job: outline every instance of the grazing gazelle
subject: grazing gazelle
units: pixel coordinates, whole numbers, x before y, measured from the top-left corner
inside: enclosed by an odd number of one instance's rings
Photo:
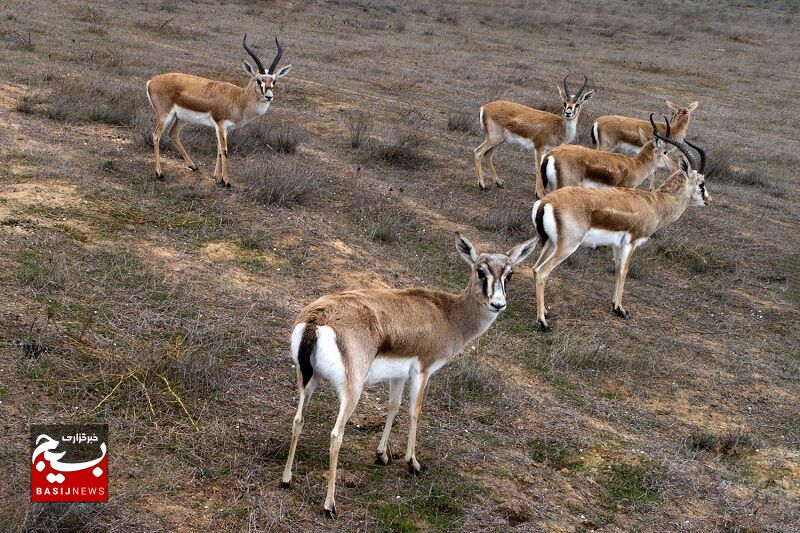
[[[648,140],[644,131],[640,127],[639,134],[644,145],[637,156],[631,157],[618,153],[605,152],[579,145],[565,144],[554,148],[545,154],[541,167],[545,188],[550,191],[569,186],[577,186],[585,188],[617,187],[636,188],[646,179],[650,177],[650,190],[653,190],[653,176],[657,168],[667,156],[670,148],[660,135],[651,114],[650,119],[653,131],[652,138]],[[671,131],[669,122],[666,118],[666,137],[669,138]]]
[[[483,173],[482,160],[485,155],[495,184],[499,187],[503,187],[503,182],[499,177],[492,161],[494,152],[499,145],[507,141],[533,151],[535,160],[536,191],[537,199],[545,195],[540,170],[541,156],[551,148],[570,141],[575,138],[581,105],[593,95],[594,91],[585,92],[588,81],[585,75],[583,84],[575,94],[569,92],[566,75],[563,81],[563,89],[557,85],[563,104],[562,114],[556,114],[531,108],[523,105],[507,101],[496,101],[486,104],[480,108],[480,121],[486,138],[474,151],[475,163],[479,186],[482,190],[486,189]]]
[[[594,123],[591,131],[592,141],[599,150],[610,152],[619,150],[634,154],[640,150],[643,144],[638,133],[639,129],[643,130],[648,137],[653,134],[653,126],[646,120],[614,115],[606,115],[598,118]],[[691,114],[700,103],[696,101],[685,107],[679,107],[669,101],[665,102],[671,113],[670,119],[671,127],[671,138],[678,141],[683,141],[691,118]],[[658,125],[659,133],[663,136],[665,132],[664,126]]]
[[[377,449],[377,462],[388,465],[387,444],[393,421],[400,405],[405,384],[409,380],[410,424],[405,460],[411,473],[418,474],[422,468],[415,455],[416,430],[428,379],[469,343],[486,331],[506,305],[506,285],[512,274],[513,266],[525,259],[535,247],[535,239],[516,246],[505,254],[480,254],[466,238],[456,233],[456,246],[461,256],[471,267],[471,277],[463,293],[455,294],[419,288],[399,290],[377,289],[355,290],[324,296],[307,306],[297,317],[291,339],[291,352],[296,365],[299,402],[293,425],[291,443],[281,485],[287,488],[291,480],[294,457],[308,403],[320,380],[326,379],[338,394],[340,407],[330,440],[330,461],[324,509],[326,516],[336,518],[334,498],[338,456],[346,423],[355,409],[364,386],[389,380],[389,406],[383,434]]]
[[[283,49],[276,39],[277,50],[269,69],[265,69],[260,59],[248,45],[245,34],[243,41],[243,47],[256,63],[257,70],[246,60],[242,60],[242,67],[251,78],[243,88],[232,84],[181,73],[168,73],[155,76],[147,82],[147,95],[156,114],[157,121],[152,137],[157,178],[162,179],[159,144],[162,133],[166,131],[190,169],[196,171],[197,167],[180,141],[180,132],[185,123],[202,124],[216,129],[218,151],[214,173],[214,177],[220,185],[230,187],[228,172],[227,132],[242,126],[266,113],[273,98],[272,90],[276,80],[286,75],[293,66],[288,64],[275,73],[275,69],[282,56]]]
[[[683,142],[664,139],[681,150],[685,156],[678,165],[668,160],[674,172],[657,191],[618,188],[592,189],[569,187],[556,190],[533,204],[532,218],[543,248],[534,266],[536,289],[537,319],[542,330],[548,330],[544,300],[545,283],[552,270],[582,246],[612,246],[616,270],[616,283],[611,310],[625,319],[629,314],[622,306],[623,288],[633,251],[644,243],[654,232],[678,219],[689,205],[707,205],[710,201],[703,174],[706,156],[701,148],[695,147],[701,156],[699,166],[690,148]]]

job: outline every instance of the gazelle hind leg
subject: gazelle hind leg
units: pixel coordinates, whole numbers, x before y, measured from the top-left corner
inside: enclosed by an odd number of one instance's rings
[[[227,139],[227,135],[224,125],[217,123],[216,127],[218,142],[218,150],[219,166],[221,170],[221,180],[220,185],[226,187],[231,187],[228,175],[228,160]]]
[[[483,173],[482,162],[482,158],[487,149],[490,144],[488,136],[478,147],[474,149],[474,158],[476,170],[478,181],[479,186],[482,191],[486,189]]]
[[[578,248],[579,244],[567,248],[563,247],[555,247],[554,253],[535,268],[537,316],[537,320],[541,330],[544,331],[550,330],[546,320],[546,314],[544,300],[545,285],[547,279],[552,271]]]
[[[389,402],[386,422],[381,439],[378,446],[376,454],[376,464],[383,465],[387,465],[392,459],[391,453],[387,452],[388,446],[388,441],[391,431],[394,419],[399,410],[406,381],[406,379],[394,379],[390,381]]]
[[[173,121],[175,117],[173,113],[169,113],[163,116],[158,116],[155,128],[152,134],[152,140],[155,164],[156,178],[160,180],[165,179],[161,168],[160,151],[160,142],[163,132],[170,129]]]
[[[497,143],[488,149],[485,154],[487,158],[487,163],[494,182],[497,187],[503,188],[504,184],[503,180],[499,178],[497,171],[493,163],[493,159],[494,153],[497,148],[501,143]]]
[[[299,399],[297,411],[293,421],[292,432],[292,437],[289,452],[282,478],[281,485],[282,488],[288,488],[292,478],[292,470],[297,444],[303,428],[304,418],[309,402],[319,382],[319,378],[314,375],[304,387],[302,383],[302,375],[298,367],[297,375],[299,395]]]
[[[185,124],[186,123],[178,118],[176,118],[169,132],[170,138],[184,160],[192,171],[197,171],[198,169],[197,165],[195,164],[180,140],[180,132]]]
[[[336,422],[331,433],[331,438],[329,455],[329,470],[327,484],[327,492],[324,505],[325,515],[329,518],[336,518],[335,497],[335,490],[338,461],[338,455],[342,442],[346,423],[352,415],[359,400],[361,393],[361,386],[348,391],[344,386],[339,393],[340,399],[340,407]]]

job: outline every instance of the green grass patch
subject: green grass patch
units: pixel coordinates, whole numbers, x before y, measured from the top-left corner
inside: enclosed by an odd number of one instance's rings
[[[656,471],[656,465],[650,461],[639,464],[619,463],[612,463],[600,478],[608,493],[609,503],[614,504],[621,503],[656,502],[661,500],[661,489]]]

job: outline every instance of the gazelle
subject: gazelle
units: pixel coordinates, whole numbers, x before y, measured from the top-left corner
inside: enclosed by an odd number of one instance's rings
[[[599,150],[610,152],[620,150],[635,154],[640,150],[643,144],[638,134],[639,129],[643,130],[648,137],[653,134],[653,126],[646,120],[638,119],[616,115],[600,116],[594,123],[591,132],[592,141]],[[696,101],[685,107],[677,106],[669,101],[665,101],[667,106],[671,112],[670,120],[671,124],[671,138],[683,142],[691,118],[691,114],[700,103]],[[659,125],[659,133],[663,136],[665,132],[664,126]]]
[[[474,339],[486,331],[506,305],[506,285],[511,277],[514,266],[526,258],[535,247],[535,239],[516,246],[505,254],[479,254],[469,240],[456,233],[456,246],[461,256],[471,267],[471,277],[463,293],[455,294],[419,288],[399,290],[376,289],[348,291],[321,297],[301,311],[295,323],[291,339],[291,352],[296,365],[299,402],[293,425],[291,443],[281,485],[287,488],[291,480],[294,457],[308,403],[320,380],[326,379],[339,395],[340,409],[331,434],[329,471],[324,509],[328,517],[335,518],[335,487],[338,455],[346,423],[356,408],[364,386],[389,380],[389,406],[383,434],[377,448],[377,463],[386,465],[390,460],[387,445],[393,422],[400,405],[405,384],[409,381],[410,422],[405,461],[413,474],[419,474],[422,468],[415,455],[416,431],[428,379]]]
[[[563,89],[557,85],[563,104],[562,114],[556,114],[531,108],[523,105],[507,101],[496,101],[486,104],[480,108],[480,121],[486,138],[474,151],[475,163],[479,186],[482,190],[486,189],[483,173],[482,163],[483,157],[487,157],[487,163],[495,184],[499,187],[503,187],[503,182],[499,177],[493,163],[493,154],[497,147],[506,141],[534,151],[536,181],[535,185],[537,198],[544,196],[544,189],[540,172],[541,156],[551,148],[572,141],[576,136],[577,122],[583,103],[592,97],[594,91],[585,92],[588,81],[585,75],[583,84],[575,94],[570,93],[567,82],[568,76],[564,76]]]
[[[702,149],[696,147],[700,155],[700,166],[686,143],[664,139],[681,150],[685,156],[678,165],[669,160],[674,172],[657,191],[618,188],[592,189],[569,187],[556,190],[533,204],[532,218],[543,248],[534,266],[536,289],[537,319],[541,330],[548,330],[544,300],[545,283],[552,270],[582,246],[612,246],[616,270],[616,283],[611,310],[625,319],[629,314],[622,306],[623,287],[634,250],[643,244],[657,230],[678,219],[689,205],[708,205],[710,197],[706,189],[704,176],[705,154]]]
[[[653,175],[660,164],[667,165],[662,161],[668,157],[668,145],[659,134],[651,113],[652,137],[648,140],[645,133],[640,127],[638,131],[643,144],[639,154],[633,157],[618,153],[604,152],[578,145],[566,144],[554,148],[545,154],[541,167],[545,188],[551,191],[569,186],[577,186],[587,188],[613,187],[636,188],[649,177],[651,191],[653,187]],[[671,131],[669,122],[666,118],[666,137],[669,138]]]
[[[244,87],[182,73],[166,73],[151,78],[146,85],[148,98],[156,114],[157,121],[152,137],[157,179],[163,179],[159,149],[161,134],[166,131],[191,171],[197,171],[197,167],[180,141],[180,131],[186,123],[202,124],[216,129],[218,151],[214,173],[214,177],[220,185],[230,187],[228,168],[227,134],[230,130],[240,127],[265,114],[273,98],[272,88],[277,80],[285,76],[293,66],[287,65],[274,73],[284,51],[276,37],[277,50],[269,69],[265,69],[260,59],[248,45],[245,34],[242,45],[244,49],[256,63],[257,70],[246,60],[242,60],[242,67],[250,78]]]

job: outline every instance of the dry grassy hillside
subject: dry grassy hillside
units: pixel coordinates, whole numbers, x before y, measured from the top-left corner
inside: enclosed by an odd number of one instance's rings
[[[438,7],[419,1],[359,0],[272,2],[9,0],[0,7],[0,472],[0,531],[381,530],[658,531],[799,531],[800,516],[800,387],[798,169],[798,6],[793,2],[549,2],[537,8],[527,2],[473,1]],[[339,518],[334,524],[322,516],[329,436],[336,410],[335,396],[324,386],[310,406],[291,490],[278,489],[297,399],[287,342],[293,317],[304,304],[327,292],[358,287],[462,288],[468,275],[453,246],[452,230],[461,230],[482,250],[504,250],[531,236],[532,155],[505,145],[494,158],[507,187],[478,191],[471,150],[482,141],[476,119],[480,104],[500,98],[549,107],[560,105],[555,85],[566,70],[587,75],[596,93],[581,115],[578,138],[584,143],[593,117],[613,112],[639,116],[666,111],[663,101],[700,102],[688,135],[708,149],[710,207],[692,209],[636,253],[626,289],[627,322],[612,315],[613,265],[610,249],[581,250],[551,276],[548,300],[555,313],[551,334],[536,331],[531,265],[522,265],[509,289],[510,307],[480,341],[433,378],[420,425],[417,457],[431,467],[420,479],[409,477],[401,460],[385,468],[372,464],[387,405],[385,385],[368,390],[345,433],[337,495]],[[166,140],[166,181],[155,182],[148,138],[153,123],[143,84],[157,72],[182,71],[243,84],[241,35],[269,59],[275,33],[283,39],[293,72],[278,84],[270,112],[231,139],[232,191],[219,190],[212,181],[215,144],[212,129],[186,129],[183,141],[201,168],[192,174]],[[28,423],[76,420],[110,424],[110,501],[106,504],[30,505]],[[390,445],[403,452],[406,414],[398,418]]]

